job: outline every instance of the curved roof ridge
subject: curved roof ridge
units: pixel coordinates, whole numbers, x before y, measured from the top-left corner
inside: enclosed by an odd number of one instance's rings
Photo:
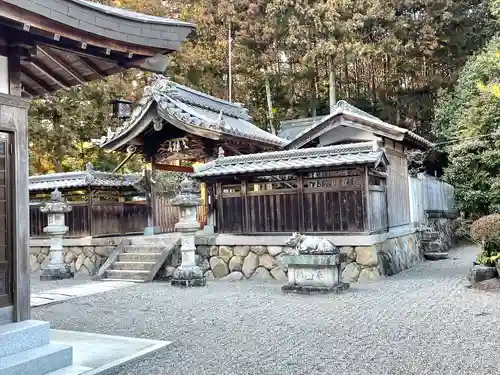
[[[153,23],[165,25],[195,27],[195,25],[191,23],[174,19],[163,17],[155,16],[137,12],[129,9],[112,7],[107,5],[93,2],[86,0],[68,0],[70,1],[83,6],[115,16],[126,19],[133,20],[138,22],[149,23]]]

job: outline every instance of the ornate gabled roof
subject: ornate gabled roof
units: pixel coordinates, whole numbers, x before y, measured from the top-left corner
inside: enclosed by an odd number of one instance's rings
[[[314,122],[312,125],[302,131],[284,147],[287,149],[292,149],[302,147],[313,139],[321,135],[324,130],[329,131],[324,126],[332,122],[330,120],[336,117],[341,117],[353,124],[360,124],[365,125],[376,134],[382,135],[394,140],[407,142],[423,148],[431,147],[433,143],[407,129],[386,123],[380,119],[349,104],[346,101],[342,100],[337,103],[335,110],[330,114],[325,116],[319,121]],[[341,124],[349,126],[348,122]]]
[[[383,149],[380,146],[376,140],[372,142],[366,142],[314,148],[269,152],[239,156],[223,157],[201,166],[195,167],[194,177],[200,178],[253,173],[271,173],[283,171],[298,170],[326,167],[332,167],[352,165],[372,164],[376,166],[381,165],[388,165],[388,160]]]
[[[247,110],[243,105],[226,101],[200,92],[174,82],[163,76],[157,76],[153,84],[145,89],[145,95],[135,109],[130,119],[114,131],[108,131],[108,135],[95,142],[101,146],[114,150],[121,148],[152,125],[155,121],[154,117],[158,116],[167,122],[185,131],[200,135],[212,139],[219,139],[223,136],[231,136],[260,142],[277,146],[284,146],[287,141],[269,133],[253,124]],[[150,118],[144,120],[147,114],[151,115],[151,111],[155,111]]]
[[[92,166],[89,162],[85,171],[49,174],[29,177],[29,192],[46,191],[56,189],[69,189],[95,187],[114,187],[118,188],[125,187],[133,187],[142,180],[142,175],[127,175],[105,172],[97,171],[93,170]]]
[[[322,121],[325,116],[318,116],[303,118],[284,120],[280,122],[280,129],[277,135],[289,141],[290,141],[296,138],[298,134],[314,125]]]

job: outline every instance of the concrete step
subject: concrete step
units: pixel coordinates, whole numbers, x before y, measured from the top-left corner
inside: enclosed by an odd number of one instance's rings
[[[80,375],[85,373],[93,369],[94,368],[76,365],[73,365],[54,371],[47,374],[45,375]]]
[[[105,277],[110,279],[127,280],[139,280],[144,281],[147,276],[149,273],[149,271],[137,270],[107,270],[106,273]]]
[[[117,260],[119,262],[155,262],[159,259],[162,254],[160,253],[120,253]]]
[[[443,252],[445,249],[445,247],[443,243],[439,241],[432,241],[434,242],[424,243],[423,244],[423,248],[424,252]]]
[[[439,234],[440,233],[436,232],[424,231],[426,232],[422,232],[422,241],[425,242],[430,242],[435,241],[439,239]]]
[[[127,253],[161,253],[168,248],[169,248],[174,245],[167,244],[162,245],[129,245],[125,247],[124,252]]]
[[[155,262],[123,262],[119,261],[112,264],[111,268],[114,270],[136,270],[149,271],[155,264]]]
[[[154,244],[160,245],[164,244],[166,240],[167,242],[174,241],[178,238],[179,238],[179,234],[174,233],[169,235],[153,236],[138,236],[130,237],[131,244],[134,245],[156,245]]]
[[[0,361],[0,375],[45,375],[49,373],[63,368],[72,365],[72,347],[68,345],[51,343],[32,349],[20,352],[4,357]]]
[[[1,325],[0,326],[0,363],[4,363],[2,357],[6,357],[14,354],[49,344],[50,338],[50,323],[36,320],[26,320],[26,321]]]
[[[431,261],[447,259],[448,257],[448,253],[446,252],[424,252],[424,258]]]

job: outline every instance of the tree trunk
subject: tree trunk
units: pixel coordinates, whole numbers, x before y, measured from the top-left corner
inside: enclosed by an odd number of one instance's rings
[[[328,59],[329,82],[329,101],[330,115],[335,110],[336,102],[336,82],[335,67],[334,63],[333,56],[329,56]]]
[[[270,130],[271,134],[276,135],[276,129],[273,122],[273,111],[271,93],[269,78],[266,70],[264,70],[265,87],[266,91],[266,95],[268,111],[268,117]]]

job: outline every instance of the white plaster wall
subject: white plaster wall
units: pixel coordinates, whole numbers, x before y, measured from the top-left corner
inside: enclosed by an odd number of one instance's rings
[[[319,142],[321,146],[326,146],[335,143],[347,140],[350,141],[354,140],[363,142],[364,141],[371,141],[379,138],[373,133],[350,127],[341,126],[335,128],[324,134],[319,138]]]
[[[3,56],[0,56],[0,93],[7,94],[9,94],[9,84],[8,65],[8,61],[7,57]]]

